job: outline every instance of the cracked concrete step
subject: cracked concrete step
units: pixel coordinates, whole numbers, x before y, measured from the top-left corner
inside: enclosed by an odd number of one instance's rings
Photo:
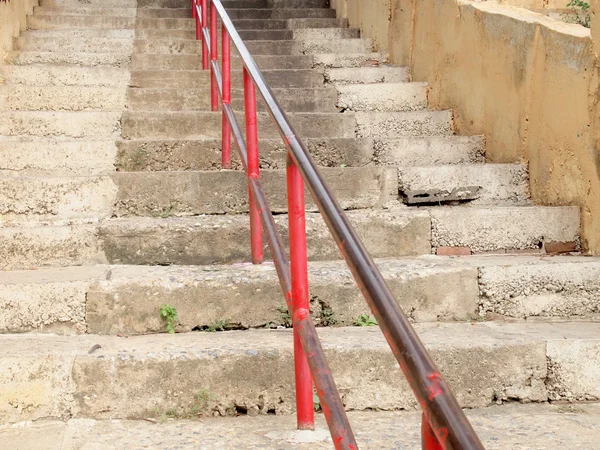
[[[316,164],[325,167],[359,167],[369,164],[399,166],[419,166],[425,163],[432,165],[479,163],[485,162],[484,153],[485,143],[482,137],[447,136],[442,138],[431,137],[396,139],[382,139],[360,138],[302,139]],[[116,142],[119,149],[115,162],[116,167],[123,171],[149,170],[153,171],[170,170],[213,170],[221,168],[221,140],[148,140],[141,139],[128,141],[124,140]],[[260,164],[262,168],[285,168],[287,151],[281,139],[260,139],[259,144]],[[232,156],[233,169],[241,169],[241,165],[235,151]]]
[[[56,139],[33,140],[20,138],[13,139],[0,139],[0,176],[4,177],[25,175],[30,176],[48,175],[59,176],[89,176],[106,174],[115,171],[114,163],[117,152],[117,147],[114,140],[102,141],[68,141]]]
[[[427,83],[378,83],[376,84],[351,84],[335,86],[338,93],[337,106],[343,110],[360,111],[409,111],[422,110],[427,108]]]
[[[26,38],[41,38],[48,39],[52,38],[71,39],[110,38],[118,38],[123,39],[127,38],[133,40],[136,35],[136,31],[133,29],[48,29],[32,30],[30,29],[22,33],[19,37]]]
[[[380,66],[378,67],[338,68],[330,68],[326,69],[324,75],[327,82],[338,84],[363,84],[386,83],[404,83],[410,81],[407,67],[394,67]]]
[[[360,37],[360,29],[356,28],[338,27],[336,28],[302,28],[293,30],[293,39],[296,41],[331,41],[343,39],[356,39]]]
[[[139,53],[162,54],[188,54],[201,55],[201,41],[189,39],[137,39],[134,44],[134,52]],[[262,55],[302,55],[300,43],[290,40],[261,40],[259,41],[251,41],[245,42],[248,49],[253,56]],[[237,54],[237,50],[232,48],[233,54]]]
[[[345,28],[347,25],[347,19],[328,18],[297,18],[284,20],[276,19],[231,19],[237,30],[282,30],[287,29],[292,30],[310,28]],[[143,18],[137,17],[135,24],[136,28],[145,29],[143,28],[169,30],[173,29],[178,30],[186,29],[191,30],[195,30],[195,21],[190,18]],[[71,22],[77,24],[76,19]],[[117,25],[110,28],[119,28]],[[75,16],[62,16],[65,17],[77,17]]]
[[[260,414],[288,414],[294,412],[293,341],[291,330],[250,330],[216,333],[186,333],[173,336],[157,335],[124,338],[89,335],[67,337],[29,334],[0,336],[0,362],[2,378],[11,391],[12,402],[28,408],[16,408],[6,403],[0,409],[0,418],[5,423],[28,420],[73,417],[108,419],[160,418],[167,410],[183,415],[199,409],[206,414],[236,415],[239,407]],[[542,402],[568,391],[573,397],[594,398],[599,396],[596,374],[600,368],[594,355],[598,350],[598,323],[572,323],[540,324],[477,323],[473,324],[415,324],[416,330],[463,407],[476,408],[511,400]],[[347,408],[351,410],[417,409],[418,405],[380,330],[374,327],[319,328],[319,336]],[[194,410],[200,392],[204,393],[206,400]],[[32,390],[41,393],[33,405],[30,399]],[[583,376],[580,370],[582,366],[589,367]]]
[[[122,336],[165,332],[165,325],[158,312],[162,304],[173,305],[178,312],[177,331],[182,332],[205,328],[225,319],[230,327],[259,328],[287,325],[280,309],[285,305],[273,264],[266,263],[261,265],[203,266],[102,266],[57,268],[2,273],[0,285],[0,304],[5,312],[0,319],[0,333],[36,331],[43,332],[117,334]],[[375,262],[399,304],[413,322],[484,320],[491,313],[509,318],[597,320],[600,316],[600,260],[596,258],[565,256],[561,257],[493,255],[457,258],[425,256],[415,258],[379,259]],[[322,326],[351,326],[360,314],[371,314],[344,261],[314,261],[309,264],[311,311],[316,324]]]
[[[136,17],[137,13],[137,8],[133,7],[111,6],[112,7],[86,6],[82,5],[80,6],[38,6],[34,7],[34,15],[39,15],[48,16],[52,15],[63,16],[99,16],[122,17]]]
[[[210,85],[210,75],[209,71],[193,70],[135,70],[131,72],[131,86],[141,88],[164,88],[166,87],[184,89],[208,88]],[[323,75],[311,69],[290,69],[288,70],[263,70],[262,72],[265,79],[272,88],[320,88],[324,87]],[[238,71],[232,71],[232,86],[243,87],[242,80],[242,74]]]
[[[373,45],[370,39],[356,38],[354,39],[310,40],[304,40],[300,41],[304,53],[309,54],[336,53],[344,54],[345,53],[351,54],[364,52],[365,53],[371,53]]]
[[[85,15],[81,16],[69,15],[35,15],[27,17],[27,23],[28,29],[37,29],[41,30],[52,29],[84,29],[88,28],[103,29],[134,29],[136,26],[136,17],[130,17]]]
[[[38,136],[48,138],[62,136],[72,138],[116,138],[120,136],[121,124],[121,112],[111,112],[87,111],[83,112],[29,111],[9,111],[0,113],[0,135],[7,136]]]
[[[13,110],[78,111],[103,110],[121,111],[126,107],[127,91],[125,87],[121,87],[53,86],[0,85],[0,111]]]
[[[239,19],[265,19],[282,20],[293,18],[336,18],[336,10],[323,8],[284,8],[278,9],[270,8],[227,8],[227,13],[232,20]],[[139,8],[137,11],[137,17],[154,18],[191,18],[191,10],[188,6],[187,8]]]
[[[248,211],[247,182],[245,174],[239,171],[201,172],[121,172],[99,177],[12,177],[0,178],[0,213],[5,221],[17,221],[33,217],[44,219],[54,218],[69,219],[88,217],[129,216],[187,216],[203,214],[243,213]],[[366,209],[378,206],[397,197],[398,188],[393,169],[372,166],[361,168],[323,168],[322,173],[343,209]],[[273,213],[287,212],[286,178],[284,170],[262,170],[261,181]],[[316,211],[314,204],[308,200],[307,210]]]
[[[174,138],[183,139],[218,139],[221,135],[221,128],[222,114],[218,112],[171,112],[167,113],[155,112],[137,112],[129,111],[122,114],[122,137],[126,139],[170,139]],[[339,137],[350,138],[355,136],[355,118],[349,114],[329,113],[290,113],[288,117],[299,135],[308,138],[331,137]],[[264,113],[258,113],[258,127],[259,137],[266,138],[274,138],[279,137],[278,131],[270,117]],[[244,129],[243,117],[239,117],[240,125]],[[3,127],[0,123],[0,132]]]
[[[353,113],[357,123],[356,132],[356,137],[389,138],[417,137],[434,136],[447,136],[453,134],[453,120],[451,111],[411,111],[409,112],[357,112]]]
[[[211,99],[206,89],[155,89],[133,88],[128,90],[127,96],[128,100],[128,107],[132,110],[161,111],[211,111]],[[335,89],[325,88],[308,89],[304,88],[294,89],[280,89],[274,88],[273,92],[282,108],[287,112],[326,112],[330,113],[339,112],[335,105],[337,94]],[[242,89],[233,89],[231,103],[233,107],[243,118],[244,106],[244,95]],[[261,100],[258,105],[258,111],[267,111]]]
[[[463,201],[468,201],[473,204],[527,204],[529,199],[529,188],[527,167],[519,164],[467,164],[465,165],[449,165],[422,167],[399,167],[398,172],[400,193],[405,198],[405,202],[411,204],[433,204],[442,202]]]
[[[115,67],[129,67],[131,60],[131,52],[123,53],[99,52],[94,53],[76,52],[47,52],[25,51],[9,52],[8,57],[9,64],[20,65],[36,65],[40,64],[63,65],[74,65],[82,67],[112,66]]]
[[[316,53],[312,55],[314,59],[313,63],[314,67],[326,69],[338,68],[376,67],[387,61],[387,55],[378,52],[376,53],[366,53]]]
[[[109,67],[81,67],[67,66],[33,65],[25,66],[5,65],[0,68],[0,75],[6,84],[34,86],[42,87],[81,86],[118,87],[125,87],[129,84],[130,76],[129,71],[125,69]]]
[[[191,29],[138,29],[136,31],[136,38],[141,39],[184,39],[188,40],[195,39],[195,30]],[[278,30],[263,30],[251,29],[249,30],[238,30],[241,38],[247,43],[254,40],[293,40],[294,33],[293,30],[286,29]]]
[[[133,70],[138,71],[161,70],[198,70],[201,66],[201,59],[198,55],[192,54],[149,54],[133,54],[131,66]],[[304,69],[310,69],[312,66],[312,57],[305,55],[256,55],[254,59],[261,70]],[[243,66],[240,58],[236,56],[232,56],[231,61],[231,67],[232,71],[241,71]]]
[[[77,419],[33,422],[16,426],[6,425],[0,428],[0,438],[6,442],[13,442],[14,447],[35,450],[79,450],[88,446],[92,448],[133,448],[138,445],[147,448],[158,448],[164,444],[164,436],[169,436],[169,442],[173,447],[190,448],[204,442],[220,442],[225,434],[228,441],[245,448],[278,449],[292,447],[301,450],[328,450],[333,446],[323,414],[316,414],[316,432],[296,433],[296,419],[291,415],[263,415],[251,418],[257,411],[253,409],[246,411],[238,406],[238,410],[249,417],[221,418],[206,418],[202,420],[170,419],[158,425],[145,420],[131,421]],[[470,409],[465,412],[485,447],[491,450],[509,450],[517,448],[540,449],[546,447],[550,441],[557,448],[594,448],[597,441],[597,424],[600,417],[600,409],[596,403],[575,405],[517,404],[486,408]],[[417,412],[380,411],[358,412],[349,411],[348,416],[361,449],[378,450],[391,445],[398,449],[418,449],[421,444],[421,414]]]
[[[23,51],[44,52],[71,52],[94,53],[105,53],[107,48],[116,53],[131,53],[133,50],[133,40],[130,38],[116,38],[112,37],[106,38],[80,38],[76,39],[69,37],[62,38],[54,37],[50,39],[43,37],[20,37],[15,40],[15,49]]]

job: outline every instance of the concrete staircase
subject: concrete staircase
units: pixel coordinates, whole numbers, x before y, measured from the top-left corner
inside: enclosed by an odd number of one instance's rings
[[[273,265],[252,266],[249,262],[248,192],[238,159],[232,171],[220,171],[220,113],[209,112],[209,73],[200,71],[199,51],[187,0],[45,0],[35,11],[1,74],[0,101],[0,332],[0,422],[9,423],[41,419],[135,419],[210,416],[284,414],[294,412],[291,329]],[[534,206],[529,199],[527,168],[520,164],[485,164],[485,138],[454,135],[452,112],[427,110],[427,84],[411,81],[406,69],[386,65],[386,55],[373,52],[371,42],[337,18],[324,0],[222,0],[278,98],[367,247],[464,407],[479,408],[506,402],[532,402],[598,400],[600,260],[579,255],[579,208]],[[314,205],[308,201],[308,230],[312,312],[346,407],[353,411],[416,409],[417,405],[377,327],[354,326],[368,309]],[[281,232],[286,236],[285,149],[263,108],[259,120],[262,179]],[[178,309],[177,335],[168,335],[159,309],[166,303]],[[240,60],[234,56],[233,106],[242,112]]]

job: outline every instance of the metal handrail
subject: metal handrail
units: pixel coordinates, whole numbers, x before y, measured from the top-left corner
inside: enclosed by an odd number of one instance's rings
[[[288,150],[288,184],[294,169],[298,170],[337,244],[361,291],[376,318],[378,323],[423,411],[422,427],[423,449],[480,450],[484,448],[449,387],[392,294],[376,266],[323,179],[305,146],[294,130],[228,15],[220,0],[211,0],[211,31],[209,36],[207,26],[207,0],[192,0],[193,12],[197,27],[201,28],[202,45],[203,68],[207,67],[207,59],[209,55],[212,63],[212,93],[217,88],[222,97],[224,92],[216,52],[207,49],[216,49],[216,14],[222,21],[223,42],[232,40],[243,62],[245,74],[256,87]],[[317,390],[336,448],[352,449],[357,447],[318,337],[307,308],[297,308],[292,301],[293,282],[281,238],[275,228],[274,222],[257,173],[248,173],[249,162],[243,135],[230,104],[223,102],[223,119],[228,121],[237,144],[244,167],[248,174],[249,189],[257,204],[267,236],[270,249],[284,294],[292,315],[293,323],[306,353]]]

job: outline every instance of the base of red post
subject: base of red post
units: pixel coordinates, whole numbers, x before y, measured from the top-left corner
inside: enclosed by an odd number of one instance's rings
[[[432,429],[424,414],[422,417],[421,431],[422,437],[422,450],[445,450],[439,442]]]

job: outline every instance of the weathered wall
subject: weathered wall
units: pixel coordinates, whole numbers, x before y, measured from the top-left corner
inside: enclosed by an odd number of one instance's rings
[[[537,203],[557,205],[576,204],[582,208],[583,232],[584,243],[593,253],[600,254],[600,110],[598,104],[598,64],[589,30],[577,25],[566,24],[526,10],[489,2],[473,2],[461,0],[391,0],[391,15],[379,9],[379,16],[374,20],[371,10],[366,16],[370,27],[388,30],[388,47],[392,63],[409,66],[415,80],[427,81],[430,85],[429,99],[432,109],[450,108],[454,110],[457,129],[460,134],[484,134],[487,138],[487,157],[492,162],[529,162],[532,196]],[[364,0],[337,0],[338,13],[346,14],[352,26],[360,26],[365,20],[359,20],[350,13]],[[592,30],[600,42],[600,14],[595,17]],[[365,34],[374,32],[368,27]]]
[[[19,35],[20,31],[25,29],[26,25],[26,15],[32,13],[34,6],[38,5],[38,0],[13,0],[6,3],[0,1],[0,65],[4,64],[6,53],[12,49],[13,38]]]

